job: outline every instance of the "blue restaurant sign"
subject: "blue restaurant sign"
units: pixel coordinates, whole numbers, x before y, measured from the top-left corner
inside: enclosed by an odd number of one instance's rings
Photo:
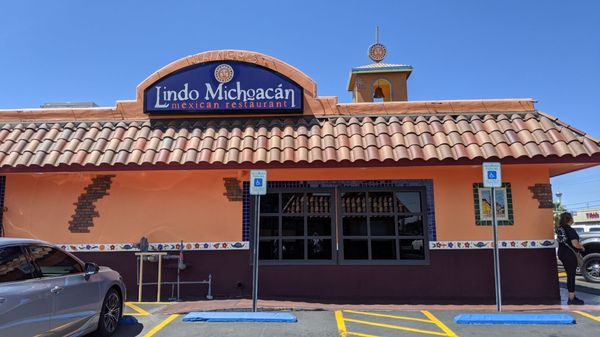
[[[302,87],[283,75],[266,68],[251,63],[232,61],[220,61],[204,63],[187,67],[162,78],[149,87],[144,92],[144,112],[148,114],[226,113],[302,113],[303,97]]]

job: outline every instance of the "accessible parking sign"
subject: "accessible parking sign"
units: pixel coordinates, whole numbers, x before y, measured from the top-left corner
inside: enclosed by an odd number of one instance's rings
[[[484,187],[488,188],[491,187],[502,187],[501,170],[501,164],[496,162],[483,162],[483,179]]]
[[[250,175],[250,195],[266,195],[267,191],[266,184],[267,186],[267,174],[266,170],[251,170]]]

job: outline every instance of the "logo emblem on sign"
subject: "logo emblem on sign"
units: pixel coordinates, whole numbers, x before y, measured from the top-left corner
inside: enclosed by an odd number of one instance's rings
[[[232,80],[232,79],[234,75],[234,71],[232,67],[230,65],[226,64],[222,64],[218,66],[217,66],[214,72],[215,79],[219,82],[222,83],[226,83]]]

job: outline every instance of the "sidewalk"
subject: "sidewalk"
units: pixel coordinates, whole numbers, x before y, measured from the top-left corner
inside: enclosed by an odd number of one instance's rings
[[[368,304],[370,305],[311,303],[307,302],[293,301],[259,300],[258,307],[262,310],[286,310],[301,311],[324,310],[328,311],[343,310],[352,310],[375,311],[383,310],[390,311],[413,311],[426,310],[449,311],[496,311],[496,305],[406,305],[384,304]],[[163,308],[161,312],[167,314],[186,313],[194,311],[227,311],[238,310],[243,311],[250,310],[253,302],[249,299],[239,299],[237,300],[222,300],[181,302],[172,304]],[[589,305],[580,306],[554,305],[506,305],[502,306],[504,311],[558,311],[577,310],[600,311],[600,303],[597,296],[593,295],[588,295],[595,297],[594,301],[582,295],[582,299],[591,301]],[[563,291],[561,288],[561,296]]]

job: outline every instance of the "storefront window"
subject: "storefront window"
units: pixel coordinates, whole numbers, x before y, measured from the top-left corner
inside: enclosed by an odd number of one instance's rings
[[[340,194],[342,238],[343,246],[342,260],[350,262],[364,260],[396,261],[407,260],[425,260],[425,239],[423,203],[424,198],[423,191],[416,190],[410,191],[382,191],[374,190],[361,192],[342,190]]]
[[[263,260],[283,263],[322,262],[359,263],[363,262],[402,263],[406,261],[425,261],[427,244],[425,227],[426,223],[425,190],[420,188],[340,188],[313,190],[277,190],[261,197],[260,236],[259,257]]]
[[[333,226],[332,199],[333,193],[329,192],[290,192],[270,193],[261,198],[260,238],[259,255],[262,260],[295,261],[333,261]]]

